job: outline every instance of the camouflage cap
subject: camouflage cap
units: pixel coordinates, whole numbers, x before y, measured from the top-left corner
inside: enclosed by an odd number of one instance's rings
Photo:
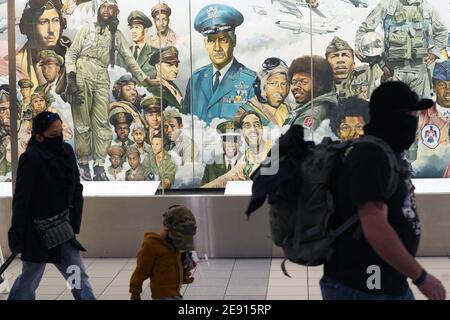
[[[164,3],[160,3],[152,7],[151,12],[151,16],[155,19],[157,15],[161,13],[165,14],[168,16],[172,15],[171,14],[171,9],[168,5]]]
[[[128,17],[128,25],[131,26],[135,23],[138,23],[143,25],[145,30],[146,29],[152,27],[152,23],[150,19],[142,12],[138,10],[135,10],[131,11]]]
[[[353,55],[353,50],[348,43],[344,40],[336,36],[335,36],[329,44],[326,49],[325,55],[326,59],[330,53],[332,53],[344,50],[350,50],[352,53]]]
[[[168,228],[172,235],[170,235],[173,240],[176,247],[181,250],[187,250],[189,251],[194,250],[194,240],[193,238],[196,233],[196,221],[195,217],[191,211],[187,208],[183,206],[176,205],[169,208],[167,212],[163,214],[163,225]]]
[[[18,81],[18,86],[21,88],[33,88],[34,86],[33,82],[29,79],[25,79],[27,78],[23,79],[22,79]]]
[[[178,58],[179,53],[177,48],[173,46],[169,46],[161,49],[161,56],[159,50],[155,52],[150,56],[149,60],[149,64],[151,65],[155,65],[161,62],[162,63],[177,64],[180,62]]]
[[[449,60],[445,60],[445,61],[438,63],[436,63],[433,72],[433,80],[448,81],[450,81],[450,62]]]
[[[115,156],[123,157],[124,153],[125,155],[125,150],[122,146],[118,145],[113,145],[109,147],[107,152],[110,157]]]
[[[221,136],[240,136],[239,129],[236,124],[235,121],[233,121],[229,120],[231,121],[226,121],[221,123],[217,125],[216,130],[219,134]]]
[[[166,100],[160,98],[156,96],[151,96],[146,98],[141,102],[141,106],[146,113],[154,112],[158,112],[161,113],[161,101],[163,110],[167,105]]]
[[[55,51],[51,50],[43,50],[39,52],[38,56],[40,61],[40,66],[52,63],[56,63],[61,66],[62,65],[64,64],[64,58],[56,53]]]

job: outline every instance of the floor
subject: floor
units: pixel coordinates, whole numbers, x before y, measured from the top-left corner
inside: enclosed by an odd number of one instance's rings
[[[322,274],[322,267],[303,267],[287,262],[287,269],[292,278],[287,278],[282,272],[280,266],[282,259],[211,259],[200,261],[194,273],[195,279],[194,283],[183,287],[182,293],[187,300],[255,300],[281,300],[320,300],[321,296],[318,282]],[[128,286],[130,277],[135,267],[135,259],[84,259],[88,274],[96,296],[100,300],[124,300],[129,299]],[[62,277],[53,265],[48,265],[37,293],[37,300],[68,300],[73,299]],[[447,256],[440,258],[419,258],[420,262],[428,272],[438,277],[444,284],[448,294],[446,299],[450,300],[450,260]],[[6,272],[10,286],[21,271],[21,262],[16,259]],[[151,299],[147,280],[144,286],[143,299]],[[426,298],[412,285],[411,287],[417,299],[421,300]],[[6,299],[7,295],[0,293],[0,300]]]

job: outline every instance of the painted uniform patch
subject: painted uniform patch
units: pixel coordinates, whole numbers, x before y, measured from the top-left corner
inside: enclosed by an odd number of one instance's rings
[[[303,126],[308,129],[311,129],[312,125],[313,127],[314,121],[311,117],[306,117],[303,122]]]
[[[435,149],[439,144],[440,136],[441,136],[440,129],[435,125],[431,124],[423,127],[421,134],[422,139],[422,143],[426,146],[431,149]]]

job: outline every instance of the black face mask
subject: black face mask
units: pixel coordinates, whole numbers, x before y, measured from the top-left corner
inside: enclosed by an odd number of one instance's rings
[[[365,131],[369,134],[373,134],[382,138],[397,152],[403,152],[409,149],[416,139],[418,124],[418,117],[406,114],[402,114],[397,116],[393,115],[387,115],[386,118],[378,120],[374,119],[366,126]]]
[[[59,135],[59,136],[51,138],[45,137],[43,143],[44,146],[51,151],[56,152],[60,152],[62,148],[63,144],[63,135]]]

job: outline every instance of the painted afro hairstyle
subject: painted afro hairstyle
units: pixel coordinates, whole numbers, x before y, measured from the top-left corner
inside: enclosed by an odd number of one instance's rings
[[[313,73],[313,84],[314,96],[317,97],[322,95],[333,90],[334,86],[333,77],[333,72],[332,68],[326,59],[322,57],[317,55],[312,55]],[[311,75],[311,56],[303,56],[293,60],[289,68],[288,73],[288,78],[291,83],[294,74],[299,73],[305,73]]]
[[[369,111],[369,104],[366,100],[356,97],[340,98],[337,107],[332,109],[330,115],[330,127],[333,132],[337,135],[341,122],[347,117],[363,117],[365,124],[369,122],[370,118]]]

